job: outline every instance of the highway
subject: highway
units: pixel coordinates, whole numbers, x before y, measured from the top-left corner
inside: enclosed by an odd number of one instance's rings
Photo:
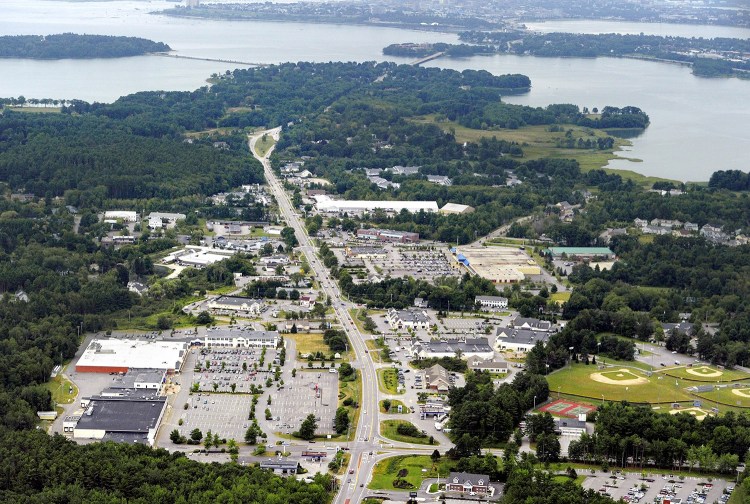
[[[367,494],[367,483],[377,458],[383,458],[383,452],[377,440],[381,440],[378,431],[379,427],[378,384],[376,369],[367,352],[364,338],[351,318],[349,310],[353,305],[343,300],[336,282],[329,278],[328,271],[319,259],[313,244],[281,183],[273,172],[269,160],[273,147],[261,157],[255,149],[256,142],[265,134],[271,135],[277,142],[281,131],[281,127],[257,133],[250,137],[249,144],[251,152],[262,163],[267,182],[276,199],[281,214],[288,226],[293,228],[300,245],[298,249],[303,252],[323,291],[332,302],[332,307],[350,341],[355,358],[352,364],[361,373],[363,386],[359,411],[360,415],[353,440],[349,444],[351,458],[334,503],[341,504],[361,502]],[[410,449],[411,445],[384,440],[396,446]],[[428,451],[421,446],[421,450],[431,454],[432,448]],[[379,450],[380,456],[375,455]]]

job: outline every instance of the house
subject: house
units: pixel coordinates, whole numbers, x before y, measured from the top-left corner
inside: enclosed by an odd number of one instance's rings
[[[219,149],[224,150],[228,150],[230,147],[228,143],[224,141],[216,141],[218,142],[213,142],[213,147]]]
[[[317,299],[315,296],[309,295],[304,295],[299,298],[300,305],[301,307],[308,308],[312,308],[314,305]]]
[[[475,306],[477,303],[482,311],[492,311],[504,309],[508,309],[508,299],[504,297],[496,296],[475,296]]]
[[[648,225],[648,221],[644,219],[636,218],[634,221],[635,226],[641,228],[646,227],[644,226]]]
[[[672,228],[668,227],[652,225],[647,225],[642,228],[642,232],[645,234],[658,235],[667,235],[672,233]]]
[[[401,329],[405,328],[416,329],[427,329],[430,324],[430,319],[425,311],[411,310],[402,310],[390,309],[386,315],[386,319],[393,329]]]
[[[662,323],[661,325],[664,331],[665,335],[669,335],[674,332],[678,332],[686,335],[690,337],[694,336],[696,329],[695,325],[684,320],[678,323]]]
[[[485,360],[477,358],[473,358],[468,361],[468,368],[474,371],[486,371],[493,374],[506,374],[509,372],[508,363],[503,361],[499,361]]]
[[[149,229],[161,229],[165,227],[169,229],[175,227],[178,220],[185,220],[187,215],[180,213],[152,212],[147,216]]]
[[[675,220],[661,219],[655,218],[649,223],[653,226],[657,226],[666,227],[671,229],[680,228],[684,225],[680,220]]]
[[[139,296],[143,296],[148,290],[148,286],[140,282],[130,281],[127,285],[128,290],[139,295]]]
[[[498,328],[497,337],[495,343],[495,349],[499,351],[529,352],[539,341],[546,345],[551,333],[544,331],[534,331],[525,329],[503,328]]]
[[[533,318],[526,318],[518,316],[510,323],[514,329],[524,329],[538,331],[544,331],[548,332],[552,330],[552,326],[551,322],[537,319]]]
[[[29,301],[29,297],[27,293],[22,289],[19,289],[19,290],[15,292],[13,299],[14,301],[28,303]]]
[[[704,237],[709,241],[716,243],[724,243],[729,240],[729,236],[725,233],[724,233],[719,225],[705,224],[700,230],[700,235]]]
[[[434,390],[441,392],[447,393],[451,386],[448,371],[439,364],[436,364],[424,370],[424,382],[427,389]]]
[[[446,491],[451,492],[471,493],[480,494],[486,494],[490,493],[489,476],[478,474],[455,472],[451,472],[446,483]]]
[[[376,185],[380,189],[388,189],[392,188],[395,189],[399,189],[401,184],[399,183],[395,183],[376,175],[377,176],[368,176],[368,180],[372,183]]]
[[[429,304],[427,300],[419,297],[414,299],[413,306],[417,308],[424,309],[428,308]]]
[[[268,459],[268,460],[260,462],[260,468],[271,470],[274,474],[283,475],[296,475],[299,465],[298,461],[285,459]]]
[[[444,186],[452,186],[452,180],[448,176],[428,175],[427,176],[428,183],[429,182]]]
[[[387,170],[391,172],[396,175],[413,175],[418,174],[419,170],[422,167],[416,166],[395,166]]]
[[[691,232],[698,232],[699,228],[698,224],[690,222],[685,222],[683,226],[684,229]]]
[[[603,243],[609,244],[612,238],[616,236],[626,235],[628,231],[624,228],[608,228],[600,234],[599,238]]]

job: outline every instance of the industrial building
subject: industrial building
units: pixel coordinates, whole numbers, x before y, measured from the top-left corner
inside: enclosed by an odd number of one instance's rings
[[[357,239],[370,240],[393,243],[415,243],[419,242],[419,234],[411,232],[389,230],[383,229],[376,229],[357,229]]]
[[[475,209],[471,206],[454,203],[447,203],[438,211],[442,214],[467,214],[475,211]]]
[[[545,251],[554,259],[560,259],[564,257],[580,260],[590,260],[595,258],[602,259],[615,259],[615,254],[609,247],[550,247]]]
[[[465,247],[451,249],[458,263],[472,273],[492,281],[497,284],[514,283],[520,282],[527,276],[541,275],[541,268],[524,251],[513,247],[501,247],[492,246],[488,247]]]
[[[438,206],[436,201],[400,201],[390,200],[386,201],[366,200],[334,200],[326,195],[318,195],[314,197],[318,211],[327,213],[360,212],[369,212],[380,209],[390,212],[397,213],[404,210],[415,213],[420,211],[431,212],[438,212]]]
[[[187,343],[166,341],[118,339],[93,339],[76,363],[76,372],[115,373],[125,373],[134,368],[143,369],[159,369],[171,373],[180,369],[187,353]]]
[[[66,417],[64,426],[69,430],[74,422],[73,437],[83,439],[108,440],[131,443],[136,442],[153,446],[157,431],[166,406],[166,397],[154,395],[145,395],[136,397],[112,397],[94,396],[87,402],[85,411],[76,422],[74,417]]]
[[[182,266],[190,266],[198,268],[202,268],[231,257],[238,252],[233,249],[222,249],[190,245],[185,248],[171,253],[163,259],[163,263],[167,264],[176,263]]]

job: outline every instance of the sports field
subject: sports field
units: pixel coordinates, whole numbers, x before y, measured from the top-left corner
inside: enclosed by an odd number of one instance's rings
[[[577,418],[579,414],[587,414],[597,409],[596,407],[591,405],[579,403],[571,400],[557,399],[537,409],[542,412],[548,412],[554,416]]]
[[[551,397],[556,393],[582,396],[598,402],[602,400],[615,401],[625,400],[640,403],[659,403],[691,401],[695,398],[684,389],[696,383],[657,373],[629,367],[627,362],[609,362],[605,367],[580,363],[568,366],[547,376]]]
[[[744,372],[736,370],[719,369],[718,367],[706,365],[699,365],[701,366],[681,367],[668,369],[665,373],[671,376],[692,381],[702,381],[715,383],[720,382],[738,381],[739,380],[750,379],[750,375]]]
[[[696,394],[704,402],[704,406],[709,407],[717,406],[721,410],[723,406],[730,405],[736,408],[750,408],[750,383],[740,383],[730,385],[715,387],[713,391],[705,392],[697,392]]]

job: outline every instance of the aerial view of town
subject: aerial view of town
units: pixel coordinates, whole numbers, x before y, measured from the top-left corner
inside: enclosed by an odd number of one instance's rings
[[[218,503],[381,504],[418,502],[528,504],[750,504],[750,39],[750,7],[742,0],[581,0],[302,2],[123,0],[8,0],[0,32],[0,380],[0,503]]]

